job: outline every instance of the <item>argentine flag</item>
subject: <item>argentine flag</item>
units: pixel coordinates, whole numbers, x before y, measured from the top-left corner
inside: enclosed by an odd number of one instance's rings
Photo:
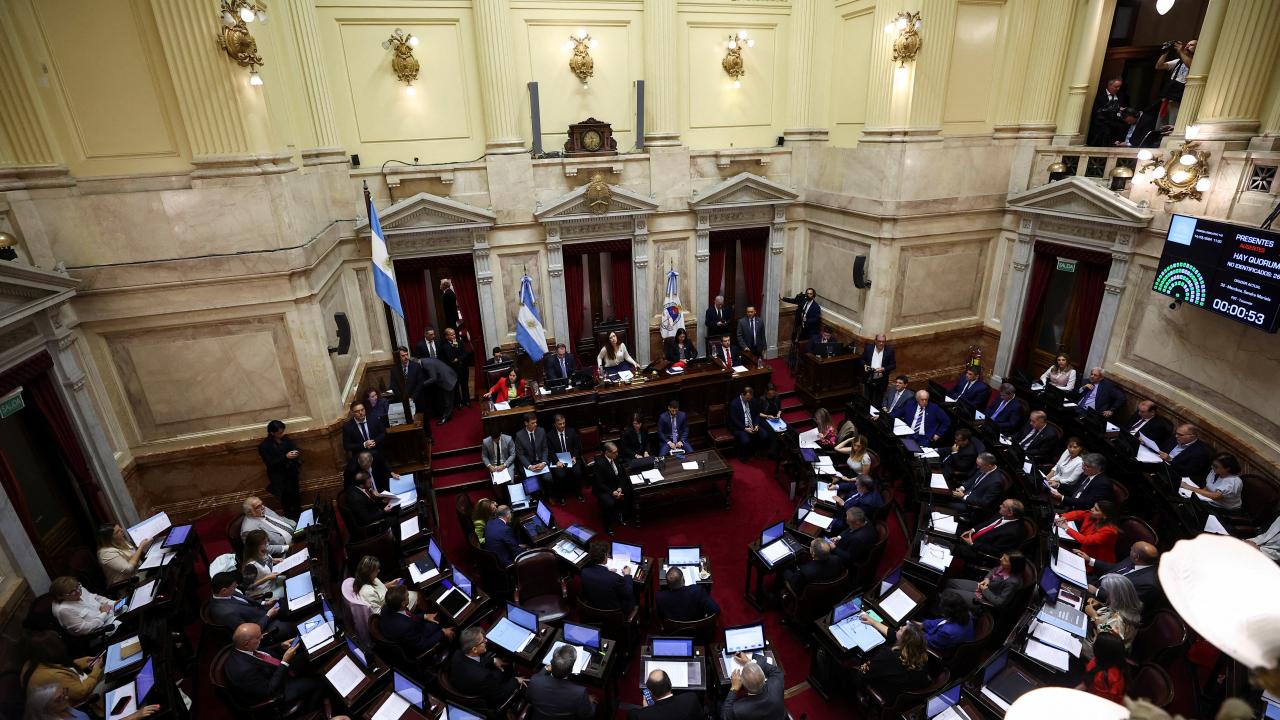
[[[662,338],[672,337],[676,334],[677,330],[685,328],[684,315],[678,295],[678,281],[679,273],[672,269],[667,276],[667,289],[663,312],[660,324],[660,334]]]
[[[374,289],[379,298],[385,303],[399,316],[403,319],[404,315],[398,292],[393,263],[389,257],[386,243],[375,208],[371,202],[368,203],[370,222]]]
[[[536,306],[531,279],[527,274],[522,277],[520,293],[520,306],[518,310],[516,334],[518,342],[534,362],[539,362],[547,352],[546,332]]]

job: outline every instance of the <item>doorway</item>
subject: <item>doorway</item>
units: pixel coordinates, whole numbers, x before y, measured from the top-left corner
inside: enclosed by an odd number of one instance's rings
[[[631,340],[629,334],[634,304],[633,297],[631,239],[576,243],[567,243],[562,246],[569,329],[566,344],[582,363],[588,367],[595,364],[594,354],[597,349],[597,330],[601,325],[622,326],[622,342],[627,343],[634,353],[638,340]]]
[[[735,317],[744,317],[747,306],[755,306],[758,312],[762,311],[767,245],[770,231],[768,227],[711,230],[709,240],[708,297],[704,300],[709,308],[717,295],[723,295],[726,306],[732,308]]]
[[[438,341],[444,341],[444,328],[453,326],[452,317],[456,311],[458,338],[464,349],[472,353],[472,362],[477,370],[459,378],[460,382],[472,381],[477,389],[483,384],[483,362],[489,356],[490,348],[484,347],[484,319],[480,315],[478,293],[472,256],[468,253],[436,256],[398,259],[394,261],[397,281],[408,339],[400,339],[411,351],[424,337],[426,327],[431,326],[436,330]],[[454,295],[452,302],[446,300],[441,284],[443,279],[449,279]],[[475,397],[470,390],[467,397]]]
[[[1052,243],[1037,242],[1021,329],[1012,367],[1019,368],[1035,377],[1051,365],[1057,355],[1064,353],[1075,367],[1082,368],[1088,361],[1111,260],[1110,254]]]

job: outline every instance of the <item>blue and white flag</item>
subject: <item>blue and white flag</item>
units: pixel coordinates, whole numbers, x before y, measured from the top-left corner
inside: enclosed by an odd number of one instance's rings
[[[666,296],[660,326],[660,334],[663,338],[672,337],[676,334],[677,330],[685,328],[684,314],[680,304],[678,293],[678,281],[679,273],[672,269],[667,276],[667,285]]]
[[[547,351],[546,333],[536,303],[533,291],[531,278],[527,274],[522,277],[520,293],[520,306],[518,310],[516,334],[518,342],[534,362],[540,361]]]
[[[404,313],[400,301],[393,263],[389,257],[386,243],[375,208],[371,201],[368,205],[370,221],[374,289],[379,298],[385,303],[399,316],[403,319]]]

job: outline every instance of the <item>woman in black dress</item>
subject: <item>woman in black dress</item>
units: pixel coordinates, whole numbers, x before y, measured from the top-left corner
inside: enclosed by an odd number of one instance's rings
[[[919,623],[910,621],[897,630],[892,646],[887,643],[878,647],[867,662],[860,667],[855,681],[860,685],[870,685],[886,700],[895,699],[902,693],[918,691],[929,686],[932,681],[929,675],[927,665],[928,656],[923,631]]]
[[[650,455],[655,444],[653,433],[646,431],[643,416],[637,413],[632,416],[631,423],[623,433],[619,443],[620,455],[627,460],[631,460],[642,457],[646,457]]]
[[[685,328],[681,328],[676,331],[676,335],[665,344],[665,356],[667,361],[673,364],[677,362],[686,362],[697,357],[697,353],[693,344],[688,338]]]
[[[299,482],[299,471],[301,463],[300,452],[292,440],[285,435],[285,424],[278,420],[271,420],[267,427],[268,436],[258,447],[259,454],[266,466],[268,479],[267,492],[276,497],[281,503],[283,513],[287,518],[296,519],[301,512]]]

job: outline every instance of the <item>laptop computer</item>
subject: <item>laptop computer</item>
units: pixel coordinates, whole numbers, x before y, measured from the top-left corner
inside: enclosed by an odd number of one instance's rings
[[[165,548],[174,547],[183,544],[186,540],[193,526],[194,525],[188,524],[172,528],[161,545]]]
[[[554,392],[559,390],[563,390],[568,388],[570,384],[570,377],[560,377],[548,380],[544,383],[544,387],[548,390]]]
[[[641,681],[641,686],[651,671],[660,669],[666,672],[673,686],[678,688],[699,687],[703,685],[703,666],[700,660],[694,660],[694,639],[678,637],[653,637],[651,641],[652,650],[650,659],[645,661]]]
[[[694,642],[693,638],[671,637],[653,637],[651,640],[652,650],[651,654],[656,657],[678,657],[685,658],[694,656]]]
[[[351,655],[363,669],[370,670],[368,661],[363,649],[358,646],[349,635],[346,639],[346,643]]]
[[[760,541],[760,555],[768,566],[772,567],[783,559],[794,555],[794,550],[785,535],[785,521],[780,521],[762,531]]]
[[[484,720],[483,716],[471,712],[453,704],[446,703],[445,711],[441,720]]]
[[[535,511],[534,517],[527,519],[522,522],[522,527],[530,538],[537,538],[550,532],[554,525],[553,516],[549,505],[544,502],[538,502]]]
[[[507,485],[510,498],[510,508],[514,511],[522,511],[528,509],[532,503],[532,499],[526,491],[524,483],[511,483]],[[529,478],[532,480],[536,483],[536,478]]]
[[[620,573],[624,567],[630,567],[634,576],[643,559],[643,551],[642,546],[612,541],[610,551],[610,558],[607,564],[610,569]]]
[[[565,622],[563,626],[563,635],[565,643],[581,646],[593,651],[599,652],[601,645],[600,630],[594,627]]]
[[[473,590],[471,581],[456,568],[452,572],[452,584],[436,601],[437,605],[452,617],[457,617],[459,613],[469,605],[473,598]]]
[[[155,676],[153,660],[148,659],[139,671],[138,675],[132,681],[107,693],[105,699],[106,716],[107,720],[117,720],[132,714],[145,705],[145,699],[155,684]]]
[[[398,695],[414,707],[420,710],[425,709],[425,701],[426,697],[423,688],[407,677],[393,670],[393,692]]]
[[[1000,707],[1007,710],[1010,705],[1024,694],[1041,686],[1040,682],[1017,667],[1008,663],[1008,650],[1002,650],[990,662],[984,671],[981,693]]]
[[[508,602],[505,614],[486,634],[488,640],[513,653],[519,653],[523,651],[528,642],[535,637],[538,629],[538,622],[535,614]]]
[[[701,561],[701,550],[699,546],[675,546],[668,549],[668,565],[672,566],[693,565],[700,565]]]
[[[765,649],[766,643],[763,624],[758,623],[724,628],[724,642],[721,661],[727,678],[736,669],[736,663],[733,656],[740,652],[750,655]]]
[[[565,533],[583,545],[587,545],[596,533],[593,531],[580,525],[574,524],[566,529]]]
[[[944,712],[949,708],[955,708],[954,712],[958,717],[968,720],[968,716],[963,711],[956,707],[960,700],[961,694],[961,683],[955,683],[938,694],[933,696],[928,699],[925,712],[927,720],[931,720]]]

